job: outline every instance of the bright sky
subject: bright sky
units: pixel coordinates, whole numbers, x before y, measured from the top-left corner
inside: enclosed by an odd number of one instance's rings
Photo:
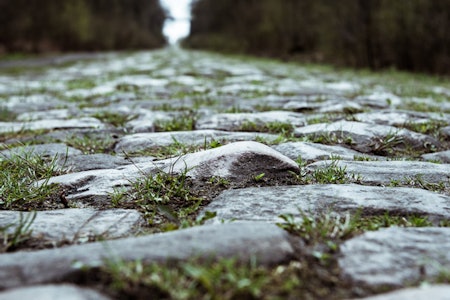
[[[166,21],[164,28],[164,33],[168,38],[170,43],[174,44],[178,40],[188,35],[190,28],[190,4],[191,0],[161,0],[161,4],[168,9],[169,13],[175,19]]]

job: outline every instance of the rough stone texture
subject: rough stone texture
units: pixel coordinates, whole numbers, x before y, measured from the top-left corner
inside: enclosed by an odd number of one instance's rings
[[[355,101],[359,103],[370,103],[372,107],[381,108],[387,108],[391,106],[395,107],[401,104],[403,100],[402,99],[402,98],[388,91],[381,89],[382,90],[377,89],[379,90],[372,91],[372,93],[368,95],[359,96],[355,98]]]
[[[131,180],[135,179],[140,175],[139,170],[136,166],[132,165],[131,167],[123,167],[127,169],[120,170],[116,169],[105,169],[84,171],[75,173],[71,173],[54,177],[49,180],[47,184],[60,184],[66,191],[66,197],[70,200],[90,200],[97,204],[104,205],[106,200],[108,202],[109,195],[114,192],[114,187],[120,187],[129,186]],[[37,184],[45,183],[42,181]]]
[[[432,121],[443,121],[448,122],[450,119],[450,115],[446,114],[432,113],[425,113],[408,111],[396,110],[382,110],[380,111],[372,112],[355,114],[354,117],[356,121],[367,123],[377,124],[381,125],[398,126],[403,126],[406,124],[418,124],[427,122]]]
[[[437,161],[443,163],[450,164],[450,150],[446,150],[448,151],[444,151],[433,153],[425,154],[421,156],[424,160],[429,161]]]
[[[106,259],[121,259],[127,261],[141,260],[145,262],[175,260],[186,260],[194,258],[227,257],[237,257],[240,261],[248,262],[251,258],[264,265],[271,265],[289,261],[295,254],[291,243],[291,239],[286,232],[274,225],[261,223],[231,223],[219,225],[207,225],[160,234],[102,242],[71,246],[55,249],[24,253],[0,254],[0,289],[11,288],[18,286],[70,280],[71,276],[78,272],[81,267],[86,268],[102,265]]]
[[[74,209],[60,209],[62,210],[42,211],[38,211],[33,222],[30,227],[32,231],[31,236],[35,238],[41,238],[59,244],[64,242],[75,243],[81,243],[96,239],[109,239],[123,237],[132,235],[139,231],[140,227],[144,221],[139,212],[135,210],[116,209],[112,210]],[[31,220],[31,212],[4,211],[0,211],[0,228],[12,223],[7,232],[13,232],[19,224],[19,219],[27,220]]]
[[[235,182],[240,182],[251,181],[256,176],[264,173],[266,178],[277,179],[281,179],[291,177],[289,171],[295,172],[299,171],[298,165],[292,160],[269,147],[260,143],[247,141],[233,143],[206,151],[188,154],[179,158],[169,159],[169,166],[164,169],[168,172],[181,172],[188,170],[187,175],[194,179],[207,179],[213,177],[219,177],[229,179]]]
[[[289,123],[293,126],[302,126],[306,124],[305,116],[302,114],[284,111],[270,111],[272,112],[250,113],[236,113],[218,114],[198,120],[196,124],[196,129],[212,129],[229,131],[238,130],[242,130],[242,126],[249,122],[253,123],[257,126],[261,126],[272,122]]]
[[[357,103],[340,98],[336,97],[332,100],[323,101],[319,96],[315,99],[306,99],[292,100],[287,103],[283,106],[283,109],[290,110],[297,112],[311,112],[313,111],[319,113],[351,113],[363,111],[363,107]]]
[[[155,122],[160,121],[169,121],[175,116],[166,112],[150,111],[145,109],[143,110],[139,110],[136,118],[127,122],[126,124],[126,128],[129,128],[130,132],[139,133],[151,132],[155,131]]]
[[[440,133],[442,136],[448,139],[450,138],[450,126],[445,127],[441,128]]]
[[[359,152],[346,148],[339,146],[332,146],[315,143],[301,142],[290,142],[277,145],[272,147],[279,152],[294,160],[300,158],[305,162],[309,162],[314,161],[331,159],[333,157],[338,157],[345,160],[353,160],[355,156],[363,156],[363,154]]]
[[[99,153],[97,154],[83,155],[71,156],[58,160],[58,165],[67,171],[72,172],[78,172],[91,170],[108,169],[112,169],[120,167],[120,166],[132,164],[132,160],[127,159],[123,157],[110,155],[106,154]]]
[[[81,151],[72,147],[68,147],[66,144],[58,143],[53,143],[51,144],[46,144],[16,147],[6,150],[0,151],[0,157],[3,156],[8,158],[14,155],[33,155],[52,158],[56,157],[60,157],[63,159],[71,156],[83,154]]]
[[[347,241],[342,244],[340,248],[342,255],[339,262],[343,278],[353,281],[355,284],[367,286],[371,288],[379,288],[385,286],[394,286],[399,287],[408,284],[417,284],[426,278],[430,279],[439,275],[439,273],[450,268],[450,228],[400,228],[393,227],[373,232],[367,232],[362,235]]]
[[[75,109],[53,109],[51,110],[43,111],[25,112],[18,115],[16,119],[19,121],[23,121],[24,122],[40,120],[51,119],[68,119],[68,118],[78,114]]]
[[[390,149],[400,148],[404,148],[405,145],[417,150],[425,150],[429,149],[433,146],[439,149],[440,145],[438,140],[427,135],[421,134],[405,129],[401,129],[391,126],[371,124],[357,122],[339,121],[330,124],[326,123],[317,124],[296,128],[294,132],[295,136],[300,137],[307,136],[318,137],[322,136],[339,139],[342,143],[347,142],[346,138],[351,138],[351,142],[350,147],[358,151],[365,153],[375,152],[384,150],[384,140],[391,135],[395,135],[400,141],[391,144]]]
[[[115,148],[116,153],[131,153],[145,150],[151,148],[169,146],[178,143],[189,145],[203,145],[212,141],[224,141],[229,142],[255,140],[258,137],[268,139],[269,141],[277,139],[277,135],[266,134],[262,133],[239,132],[233,133],[223,131],[209,130],[197,130],[195,131],[165,132],[151,133],[141,133],[124,136],[124,137],[120,139]]]
[[[24,112],[35,111],[43,111],[52,109],[57,107],[66,106],[67,103],[48,95],[34,93],[36,94],[24,96],[14,96],[8,97],[7,101],[3,102],[2,105],[7,108],[11,111],[19,114]],[[23,86],[19,88],[24,88]]]
[[[392,214],[429,216],[431,220],[450,219],[450,197],[419,189],[407,188],[373,187],[352,184],[350,185],[321,185],[287,186],[250,188],[225,191],[204,208],[202,212],[209,211],[217,212],[217,216],[209,222],[220,222],[224,220],[231,220],[277,222],[283,221],[278,215],[285,214],[291,214],[297,217],[301,217],[300,210],[307,214],[318,215],[325,212],[344,216],[348,213],[355,213],[360,211],[365,214],[370,215],[383,214],[387,212]]]
[[[63,120],[57,119],[51,119],[41,120],[26,122],[0,122],[0,133],[7,132],[17,132],[25,130],[49,130],[60,129],[83,128],[90,128],[94,129],[105,128],[104,124],[98,120],[94,118],[84,117],[86,118],[74,119]]]
[[[393,182],[391,181],[408,182],[415,179],[421,180],[426,183],[450,185],[450,165],[446,164],[439,164],[426,162],[408,161],[336,161],[335,163],[337,167],[344,168],[348,174],[353,174],[360,175],[360,182],[364,184],[381,184],[385,185]],[[307,169],[312,171],[316,169],[325,167],[330,165],[333,161],[320,161],[307,166]]]
[[[35,153],[50,159],[58,153],[57,172],[64,175],[52,177],[49,182],[58,184],[71,207],[87,208],[38,213],[33,233],[57,239],[63,236],[80,243],[89,240],[89,229],[112,230],[112,236],[127,235],[126,240],[91,243],[44,251],[19,247],[20,253],[0,253],[0,286],[21,286],[38,281],[52,283],[69,280],[78,264],[72,259],[94,266],[111,253],[126,259],[144,258],[151,262],[172,258],[185,260],[196,254],[250,257],[251,251],[259,251],[262,261],[276,264],[303,253],[299,246],[294,254],[286,233],[268,223],[281,221],[277,216],[288,212],[299,218],[298,207],[316,216],[325,213],[345,215],[361,210],[366,214],[414,214],[426,216],[435,223],[449,223],[450,165],[425,163],[424,160],[447,162],[450,149],[450,85],[442,80],[437,87],[433,80],[411,80],[403,73],[400,80],[391,76],[366,75],[349,71],[335,73],[332,69],[216,55],[177,48],[150,51],[89,54],[0,62],[0,151],[19,146],[46,144],[33,147]],[[189,188],[205,196],[205,210],[218,211],[211,223],[238,218],[242,224],[200,228],[135,238],[133,230],[127,231],[140,216],[134,210],[131,217],[115,222],[117,215],[105,220],[97,216],[87,221],[98,209],[111,206],[111,192],[130,188],[132,181],[161,172],[185,172],[196,180],[189,180]],[[373,241],[375,255],[360,256],[359,267],[374,266],[365,276],[380,274],[389,282],[390,274],[382,258],[377,269],[376,251],[400,257],[416,256],[418,247],[424,251],[436,249],[438,244],[448,253],[447,238],[435,233],[426,236],[401,234],[385,239],[396,241],[384,252],[383,241]],[[281,186],[294,183],[295,178],[289,171],[309,176],[318,168],[345,168],[349,181],[359,184],[329,185]],[[177,125],[187,117],[193,131],[157,132],[162,123]],[[182,143],[191,153],[162,161],[164,147],[180,147]],[[146,219],[142,233],[158,231],[161,218]],[[269,134],[260,131],[282,131],[276,124],[294,128],[295,133]],[[349,289],[365,296],[372,291],[357,283]],[[426,273],[418,282],[433,282],[433,273]],[[417,130],[431,131],[424,135],[406,129],[421,125]],[[421,262],[415,258],[406,264],[406,269]],[[16,212],[1,211],[0,216],[17,216]],[[346,257],[358,256],[359,250],[345,252]],[[303,158],[301,170],[291,159]],[[0,184],[0,212],[5,187]],[[333,154],[347,161],[331,162]],[[216,189],[228,189],[215,199],[209,199],[220,192]],[[139,209],[134,203],[123,202],[124,206]],[[306,143],[308,136],[315,137],[315,143]],[[206,151],[202,150],[219,144],[224,146]],[[409,186],[405,188],[382,187],[390,185]],[[74,238],[77,230],[87,235]],[[373,158],[379,161],[360,161]],[[252,189],[231,190],[245,187]],[[404,244],[415,241],[398,250]]]
[[[358,298],[361,300],[412,300],[410,299],[419,300],[450,300],[450,285],[427,285],[417,288],[411,288],[403,289],[395,291],[388,293],[378,295],[364,298]]]
[[[67,189],[67,199],[77,200],[90,199],[103,204],[116,187],[128,187],[132,180],[162,170],[166,172],[177,173],[188,171],[186,175],[194,179],[201,180],[216,177],[226,178],[235,183],[244,184],[252,181],[254,177],[263,173],[265,178],[273,179],[282,181],[292,176],[288,171],[299,172],[298,166],[294,161],[265,145],[255,142],[237,142],[216,148],[161,161],[145,161],[141,163],[135,163],[114,169],[93,170],[52,177],[48,183],[58,183]]]
[[[94,290],[88,288],[84,288],[78,287],[74,285],[68,284],[62,284],[60,285],[41,285],[11,289],[0,293],[0,300],[17,300],[21,299],[26,300],[26,299],[41,300],[58,300],[62,299],[67,300],[107,300],[111,298],[105,296]]]

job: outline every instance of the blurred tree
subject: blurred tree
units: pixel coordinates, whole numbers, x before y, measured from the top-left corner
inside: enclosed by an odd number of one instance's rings
[[[275,56],[283,58],[301,57],[313,60],[319,60],[356,67],[368,67],[374,69],[390,67],[423,72],[450,73],[450,0],[339,0],[207,0],[194,0],[192,6],[191,34],[183,43],[188,47]]]
[[[162,30],[166,15],[158,0],[16,0],[0,0],[0,48],[4,51],[27,51],[38,52],[54,50],[90,50],[151,48],[163,46],[166,42]]]

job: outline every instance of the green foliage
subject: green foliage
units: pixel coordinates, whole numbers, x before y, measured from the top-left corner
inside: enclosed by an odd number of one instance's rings
[[[353,138],[350,136],[345,136],[343,132],[337,132],[339,133],[331,132],[326,132],[328,133],[312,134],[308,135],[305,137],[305,141],[330,145],[335,144],[345,144],[350,145],[354,144]]]
[[[291,233],[302,237],[308,244],[327,243],[335,249],[333,250],[338,250],[328,241],[335,240],[333,241],[340,240],[351,237],[354,233],[355,228],[349,215],[342,217],[337,215],[323,214],[317,217],[311,216],[300,210],[300,219],[291,214],[285,214],[278,216],[285,222],[276,224],[283,229]]]
[[[112,147],[115,142],[114,140],[108,137],[104,138],[98,138],[86,136],[81,137],[75,136],[70,136],[64,141],[68,146],[76,148],[80,150],[85,154],[108,153],[112,151]]]
[[[68,90],[85,89],[90,89],[96,87],[97,84],[96,84],[94,80],[90,79],[83,78],[81,79],[73,79],[69,81],[66,82],[66,86]]]
[[[155,131],[159,132],[166,131],[190,131],[195,129],[196,117],[197,116],[193,113],[191,112],[187,112],[173,118],[170,120],[158,120],[154,123]]]
[[[19,216],[19,220],[17,224],[8,224],[4,226],[0,226],[0,240],[2,240],[2,244],[0,246],[0,253],[5,252],[12,251],[16,249],[22,244],[29,240],[32,232],[30,228],[36,217],[36,212],[33,212],[24,217],[21,212]],[[14,227],[13,231],[9,233],[9,228]]]
[[[323,61],[355,67],[366,67],[376,69],[392,67],[405,70],[449,74],[450,64],[448,57],[448,46],[450,38],[446,29],[450,27],[450,19],[448,15],[450,5],[449,1],[433,1],[415,0],[405,1],[371,0],[364,1],[346,0],[331,2],[327,0],[302,1],[294,0],[271,0],[251,1],[229,0],[198,0],[193,3],[192,14],[191,33],[184,43],[188,47],[209,49],[219,51],[246,53],[284,58],[297,58],[310,61]]]
[[[262,180],[265,176],[265,173],[261,173],[259,174],[254,176],[254,180],[257,182]]]
[[[320,184],[340,184],[347,183],[348,179],[346,169],[346,167],[342,167],[338,166],[338,161],[334,159],[331,163],[324,168],[316,168],[312,174],[314,181]]]
[[[404,143],[403,138],[397,134],[399,133],[397,132],[388,132],[385,136],[372,138],[371,144],[370,145],[374,154],[385,155],[393,155],[395,152],[395,147]]]
[[[429,227],[434,225],[429,221],[427,217],[413,216],[403,216],[391,215],[388,213],[384,213],[383,215],[379,215],[369,216],[365,217],[355,216],[353,221],[355,230],[364,231],[374,231],[379,229],[393,226],[404,227]]]
[[[239,263],[234,259],[219,259],[221,260],[204,262],[193,260],[178,265],[144,264],[140,261],[130,262],[125,262],[118,260],[110,260],[106,267],[101,270],[109,279],[109,286],[112,294],[120,298],[131,298],[144,297],[148,299],[272,299],[282,297],[293,291],[301,283],[296,275],[300,264],[294,263],[276,268],[266,268],[258,266],[253,262],[245,264]]]
[[[418,174],[413,177],[406,177],[402,180],[395,180],[391,179],[389,186],[393,187],[402,186],[416,187],[419,188],[436,192],[445,192],[443,193],[450,191],[450,189],[448,185],[443,181],[435,183],[432,183],[426,182],[421,174]]]
[[[431,227],[435,225],[425,216],[409,215],[402,216],[400,215],[392,215],[387,212],[383,214],[375,214],[368,216],[363,216],[363,211],[361,210],[352,215],[348,214],[341,216],[331,213],[324,213],[314,216],[299,210],[299,217],[292,214],[285,214],[278,216],[284,221],[276,225],[291,233],[303,238],[307,244],[313,245],[320,243],[328,245],[332,251],[336,251],[335,246],[337,242],[348,239],[367,231],[375,231],[384,228],[393,226],[402,227]],[[445,220],[440,222],[440,227],[449,227]]]
[[[438,138],[439,134],[439,130],[443,127],[448,126],[448,122],[433,120],[429,120],[429,121],[417,123],[409,122],[405,124],[404,123],[404,127],[410,130],[424,134],[428,134]]]
[[[293,125],[289,123],[276,121],[277,122],[271,122],[258,124],[258,123],[250,121],[244,121],[239,128],[240,131],[258,132],[275,133],[281,134],[284,135],[291,135],[294,129]]]
[[[7,0],[0,2],[0,8],[2,12],[2,34],[0,38],[0,47],[9,52],[15,51],[30,52],[41,52],[59,50],[93,50],[147,48],[161,47],[166,43],[162,33],[162,29],[166,14],[159,2],[155,0],[119,0],[115,1],[99,0],[67,0],[63,1],[43,0],[17,0],[13,1]]]
[[[0,209],[34,208],[38,207],[45,201],[54,198],[58,191],[56,186],[48,184],[49,179],[53,176],[58,175],[56,164],[56,156],[50,162],[32,153],[23,153],[19,154],[14,154],[9,157],[0,157]],[[38,186],[36,182],[42,180]]]
[[[204,199],[191,189],[191,184],[187,174],[187,169],[179,174],[173,174],[160,171],[152,175],[145,175],[141,178],[130,182],[131,186],[130,190],[124,189],[117,189],[111,196],[112,202],[114,206],[136,207],[140,208],[143,212],[150,225],[154,225],[165,231],[197,225],[202,223],[214,215],[209,215],[195,220],[195,216],[199,209]]]
[[[361,181],[361,175],[352,173],[346,173],[346,166],[342,167],[338,165],[339,157],[331,157],[331,162],[323,166],[317,168],[312,171],[305,168],[307,164],[300,156],[296,161],[300,169],[299,173],[290,172],[294,179],[298,184],[343,184],[359,182]]]
[[[14,121],[16,118],[16,114],[12,112],[8,109],[6,107],[0,106],[0,122],[7,122]]]
[[[110,124],[116,127],[122,127],[128,122],[136,118],[136,116],[122,114],[106,111],[102,111],[104,112],[99,112],[93,115],[93,117]]]
[[[225,140],[220,141],[218,140],[212,139],[209,141],[205,138],[203,145],[193,144],[186,144],[179,141],[174,137],[172,135],[172,144],[165,146],[160,146],[152,147],[147,149],[134,152],[128,152],[124,154],[128,157],[145,156],[153,156],[159,159],[164,159],[173,157],[204,150],[220,147]]]

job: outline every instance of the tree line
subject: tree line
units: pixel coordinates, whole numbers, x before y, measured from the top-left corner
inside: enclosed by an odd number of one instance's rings
[[[0,52],[31,52],[91,50],[130,49],[160,47],[166,43],[162,30],[166,15],[158,0],[0,0]]]
[[[191,34],[183,43],[187,47],[279,57],[289,59],[298,57],[305,60],[334,63],[354,67],[367,67],[374,69],[393,67],[404,70],[446,74],[450,74],[450,0],[274,0],[194,0],[192,6]]]

